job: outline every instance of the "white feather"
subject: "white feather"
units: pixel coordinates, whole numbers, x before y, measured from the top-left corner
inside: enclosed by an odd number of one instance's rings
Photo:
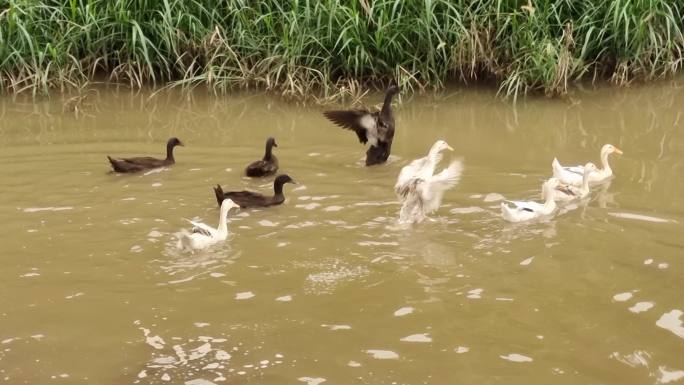
[[[400,212],[400,222],[408,223],[415,222],[421,222],[425,216],[439,208],[445,191],[455,186],[460,179],[463,167],[462,160],[453,161],[447,168],[434,175],[434,171],[437,163],[441,158],[440,151],[451,148],[443,141],[438,141],[432,147],[427,156],[413,161],[402,169],[395,185],[395,191],[402,205]]]
[[[366,136],[370,145],[373,146],[377,146],[378,142],[378,138],[377,119],[373,115],[369,114],[364,114],[359,120],[358,124],[366,129]]]
[[[200,222],[198,222],[184,218],[183,219],[193,225],[193,232],[195,228],[198,228],[208,232],[213,236],[216,234],[217,231],[218,230],[210,226]]]
[[[584,166],[579,165],[566,167],[562,166],[555,157],[552,163],[553,175],[563,183],[570,185],[577,186],[582,185],[584,170]],[[602,168],[591,172],[589,175],[589,183],[593,185],[603,182],[613,177],[613,173],[608,160],[610,154],[615,153],[622,154],[622,151],[609,144],[607,144],[602,147],[600,155]]]
[[[553,191],[558,185],[558,180],[555,178],[550,178],[543,186],[544,191],[543,195],[546,199],[544,204],[532,201],[512,201],[508,200],[501,202],[501,213],[503,218],[510,222],[519,222],[526,221],[553,214],[556,208]]]
[[[214,228],[201,222],[197,222],[186,219],[185,220],[191,223],[194,227],[206,230],[210,235],[198,232],[191,233],[184,229],[177,233],[177,247],[181,249],[198,250],[206,248],[212,245],[225,240],[228,234],[227,225],[227,215],[229,210],[234,207],[239,207],[231,199],[226,199],[221,203],[219,222],[218,228]]]

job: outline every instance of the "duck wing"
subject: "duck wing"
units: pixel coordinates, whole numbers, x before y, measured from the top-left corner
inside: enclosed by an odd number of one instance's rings
[[[571,186],[567,185],[558,185],[555,189],[567,195],[574,196],[578,196],[579,192]]]
[[[203,223],[194,221],[185,218],[183,219],[190,223],[193,227],[192,229],[192,233],[198,233],[207,236],[212,237],[216,231],[217,230]]]
[[[145,168],[150,168],[161,167],[167,164],[165,159],[160,159],[152,157],[134,157],[132,158],[122,158],[122,160],[127,163],[138,165]]]
[[[244,190],[246,191],[241,191],[225,192],[223,196],[224,198],[228,198],[232,200],[242,208],[257,207],[263,207],[268,206],[272,204],[272,199],[263,195],[258,193]]]
[[[129,162],[125,159],[120,159],[112,158],[108,155],[108,159],[112,167],[115,172],[124,173],[129,173],[141,171],[146,168],[136,163]]]
[[[446,168],[439,173],[434,175],[423,183],[419,184],[420,192],[423,202],[423,206],[426,212],[430,212],[438,209],[445,191],[457,185],[460,179],[463,169],[463,162],[460,160],[455,160]]]
[[[530,201],[515,201],[506,200],[502,201],[510,207],[511,206],[520,211],[536,212],[542,209],[544,206],[536,202]]]
[[[377,145],[378,137],[378,112],[374,112],[364,109],[354,109],[352,110],[338,110],[324,111],[323,113],[325,117],[335,124],[343,128],[355,131],[358,137],[360,142],[364,144],[370,141],[370,144],[374,146]]]
[[[276,172],[278,168],[277,160],[272,159],[270,160],[259,160],[252,163],[247,166],[245,170],[245,175],[253,177],[257,177],[270,175]]]
[[[584,172],[584,166],[565,166],[562,168],[566,171],[577,174],[581,176],[583,176]]]
[[[427,156],[412,161],[411,163],[403,167],[398,177],[395,187],[395,193],[400,197],[405,196],[408,191],[407,190],[411,185],[415,183],[415,179],[426,179],[432,176],[434,169],[430,170]]]

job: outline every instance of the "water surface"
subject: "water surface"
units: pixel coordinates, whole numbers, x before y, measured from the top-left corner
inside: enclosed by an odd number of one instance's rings
[[[192,96],[101,89],[91,93],[75,114],[63,97],[40,101],[6,98],[0,100],[0,242],[0,379],[7,383],[122,384],[221,384],[651,384],[684,382],[684,280],[684,176],[683,84],[681,80],[625,89],[578,91],[566,101],[533,97],[514,106],[498,100],[492,90],[453,90],[440,97],[404,97],[397,105],[397,130],[390,163],[376,167],[363,167],[364,150],[353,133],[336,128],[322,117],[320,107],[291,105],[262,95]],[[187,225],[182,218],[198,218],[215,225],[219,213],[210,187],[271,191],[272,178],[252,180],[242,177],[243,166],[262,156],[265,138],[276,136],[281,169],[301,183],[285,186],[286,204],[265,210],[243,210],[231,216],[229,241],[207,252],[192,254],[176,251],[174,233]],[[508,225],[499,216],[499,199],[538,199],[542,181],[550,175],[553,156],[568,165],[596,161],[604,143],[616,144],[626,154],[610,158],[616,179],[592,193],[591,201],[567,209],[550,221],[525,225]],[[439,138],[447,140],[466,164],[461,184],[446,194],[443,205],[430,221],[409,228],[396,225],[398,208],[392,188],[401,166],[422,155]],[[177,165],[157,172],[133,175],[110,175],[105,155],[162,155],[168,137],[177,136],[187,144],[176,151]],[[381,102],[381,95],[369,95],[367,103]]]

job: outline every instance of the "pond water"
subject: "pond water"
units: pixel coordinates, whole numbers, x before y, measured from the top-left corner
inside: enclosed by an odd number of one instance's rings
[[[58,96],[40,101],[6,97],[0,100],[0,263],[0,381],[13,384],[244,384],[641,384],[684,383],[684,178],[684,78],[651,85],[579,91],[565,101],[531,97],[515,106],[497,99],[493,90],[455,89],[439,97],[404,97],[396,104],[397,130],[389,164],[364,168],[364,148],[352,133],[331,125],[322,115],[323,107],[294,105],[261,95],[208,96],[98,89],[77,107]],[[176,250],[174,233],[188,226],[183,218],[199,218],[214,226],[219,216],[211,186],[272,192],[272,178],[252,180],[241,176],[246,163],[260,158],[267,135],[276,137],[281,168],[300,183],[285,186],[286,203],[270,209],[231,212],[229,241],[209,251],[193,254]],[[625,152],[610,158],[616,179],[593,192],[590,202],[565,209],[551,220],[523,225],[508,224],[500,218],[499,199],[539,199],[541,182],[550,175],[554,155],[564,164],[599,162],[599,149],[610,142]],[[407,227],[397,226],[398,206],[392,187],[402,166],[421,156],[441,137],[456,150],[444,158],[464,157],[465,170],[459,185],[447,192],[442,206],[427,222]],[[176,148],[176,165],[158,172],[133,175],[110,175],[106,155],[162,155],[167,138],[177,135],[187,146]],[[367,95],[365,103],[380,103],[382,95]]]

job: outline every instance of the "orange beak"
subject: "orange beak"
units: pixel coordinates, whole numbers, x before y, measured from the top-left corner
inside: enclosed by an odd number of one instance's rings
[[[614,148],[614,152],[621,155],[623,154],[623,150],[622,152],[619,148],[615,147]]]

